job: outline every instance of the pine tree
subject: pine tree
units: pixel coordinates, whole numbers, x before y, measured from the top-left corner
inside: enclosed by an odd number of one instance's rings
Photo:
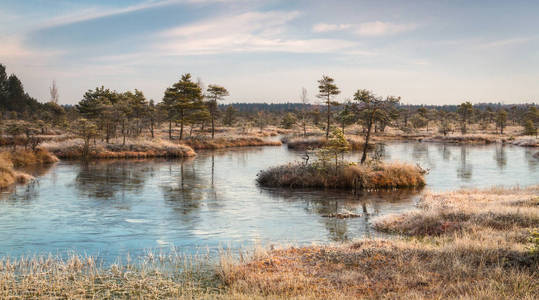
[[[334,96],[340,94],[340,91],[334,82],[334,79],[328,76],[323,75],[322,79],[318,81],[319,85],[319,93],[317,96],[318,98],[323,99],[327,107],[327,112],[326,139],[330,138],[329,137],[331,121],[331,107],[339,104],[332,100]]]
[[[169,138],[172,138],[171,131],[172,131],[171,127],[172,121],[176,121],[180,123],[180,134],[179,139],[182,140],[185,126],[189,121],[190,115],[199,110],[205,109],[203,102],[202,88],[197,83],[192,81],[191,76],[188,72],[187,74],[182,75],[181,79],[171,87],[167,88],[164,95],[163,102],[168,112],[167,118],[169,122]]]
[[[212,85],[210,84],[207,90],[206,98],[208,99],[208,106],[211,118],[211,124],[212,128],[211,133],[212,139],[214,138],[215,130],[215,118],[218,108],[218,101],[223,100],[229,93],[226,88],[216,85]]]

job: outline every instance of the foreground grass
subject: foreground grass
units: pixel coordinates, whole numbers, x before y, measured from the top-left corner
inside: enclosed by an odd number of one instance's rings
[[[37,165],[44,165],[53,163],[58,161],[58,158],[47,151],[43,149],[38,149],[35,151],[19,149],[13,151],[4,151],[0,152],[0,188],[3,189],[11,186],[16,183],[26,183],[33,179],[31,175],[16,169]]]
[[[539,186],[526,189],[507,189],[471,190],[437,194],[427,194],[422,198],[419,210],[409,213],[377,220],[376,227],[380,230],[403,233],[410,238],[391,240],[364,240],[341,246],[316,246],[275,250],[262,257],[248,263],[232,266],[224,278],[228,288],[232,292],[266,296],[270,298],[376,298],[425,299],[461,298],[466,299],[534,299],[539,292],[539,250],[529,243],[530,231],[539,226]],[[469,217],[448,219],[447,215]]]
[[[175,253],[164,255],[146,255],[139,264],[125,263],[102,267],[93,258],[74,256],[64,260],[51,257],[12,260],[5,258],[0,260],[0,298],[116,298],[243,299],[363,299],[367,298],[432,299],[535,299],[539,291],[539,245],[530,243],[530,230],[539,227],[539,186],[523,189],[466,190],[439,194],[427,193],[421,198],[419,210],[374,221],[378,230],[403,233],[405,238],[382,240],[366,239],[342,245],[295,247],[254,252],[249,256],[223,254],[215,265],[205,256],[188,258]]]
[[[257,181],[261,186],[272,187],[327,188],[360,189],[380,189],[403,188],[421,187],[425,185],[424,175],[425,171],[417,166],[398,162],[388,163],[379,162],[362,165],[341,165],[336,168],[332,166],[321,167],[316,163],[304,165],[305,164],[296,163],[275,167],[261,171],[257,176]]]

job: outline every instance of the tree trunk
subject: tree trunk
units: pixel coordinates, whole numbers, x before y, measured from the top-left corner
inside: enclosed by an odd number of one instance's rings
[[[330,123],[330,98],[328,94],[327,105],[327,120],[326,137],[326,141],[329,137]]]
[[[211,127],[212,125],[211,134],[213,140],[214,138],[215,131],[214,122],[214,118],[215,120],[214,115],[215,114],[212,108],[211,117]]]
[[[362,164],[366,161],[367,155],[367,149],[371,131],[373,121],[375,112],[375,110],[373,110],[373,111],[368,122],[367,132],[364,145],[362,157],[360,163]]]
[[[182,140],[183,136],[184,124],[183,116],[180,123],[180,133],[179,140]]]
[[[169,138],[171,141],[172,137],[172,120],[169,120]]]
[[[122,121],[122,130],[123,140],[123,144],[121,145],[125,145],[126,139],[125,121]]]

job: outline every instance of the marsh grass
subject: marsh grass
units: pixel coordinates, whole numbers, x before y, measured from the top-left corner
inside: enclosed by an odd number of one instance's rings
[[[327,143],[325,136],[314,136],[310,137],[302,138],[304,137],[289,138],[285,139],[288,149],[298,150],[315,149],[323,148]],[[347,139],[350,149],[351,150],[356,151],[363,150],[364,144],[364,139],[357,137],[348,137]],[[368,149],[374,148],[372,144],[367,145]]]
[[[539,226],[539,209],[536,205],[539,187],[524,189],[505,189],[467,190],[437,194],[429,193],[421,199],[419,211],[375,220],[376,229],[402,233],[410,237],[386,240],[366,239],[343,245],[316,246],[295,248],[286,248],[270,251],[264,256],[230,269],[223,278],[229,291],[239,294],[252,295],[262,295],[268,298],[282,299],[287,298],[352,299],[374,298],[425,299],[535,299],[539,291],[538,273],[539,257],[532,249],[532,228]],[[468,216],[449,220],[445,216],[447,209],[455,216]]]
[[[46,150],[38,148],[36,151],[17,149],[14,151],[4,151],[0,152],[0,188],[4,189],[16,183],[23,184],[33,180],[33,176],[16,169],[39,165],[51,164],[58,161],[58,158]]]
[[[333,166],[320,167],[318,163],[309,164],[293,163],[264,170],[257,175],[257,183],[266,187],[311,188],[373,189],[384,189],[421,187],[425,185],[424,175],[425,171],[417,166],[399,162],[387,163],[379,162],[362,165],[354,165],[344,164],[337,167]]]
[[[97,141],[91,144],[90,149],[89,158],[139,158],[162,157],[191,157],[196,155],[195,151],[190,146],[174,143],[166,140],[158,139],[151,140],[149,139],[130,139],[124,144],[120,141],[114,141],[108,144],[101,141]],[[71,139],[68,140],[42,143],[42,147],[53,153],[60,158],[79,158],[83,157],[84,141],[81,139]]]
[[[237,147],[244,147],[267,146],[279,146],[283,144],[279,141],[266,140],[262,138],[258,137],[240,137],[230,136],[228,137],[220,137],[213,139],[208,138],[204,137],[198,138],[192,138],[182,141],[182,143],[191,147],[196,150],[203,149],[219,149]]]

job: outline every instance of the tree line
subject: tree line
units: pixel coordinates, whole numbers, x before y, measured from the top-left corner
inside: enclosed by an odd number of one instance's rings
[[[500,134],[509,125],[523,125],[525,135],[537,134],[539,115],[536,104],[505,105],[498,103],[482,103],[474,105],[467,101],[457,105],[434,106],[430,105],[404,105],[399,97],[380,97],[365,89],[359,89],[347,100],[339,102],[335,99],[341,92],[334,79],[325,75],[318,81],[317,103],[310,99],[306,89],[302,89],[298,103],[241,103],[223,104],[222,101],[230,94],[226,88],[212,83],[207,88],[199,81],[194,81],[190,73],[182,74],[178,81],[165,89],[161,101],[148,100],[141,90],[118,92],[101,86],[87,91],[76,105],[58,105],[59,90],[54,81],[50,89],[50,98],[44,104],[27,95],[21,82],[16,75],[7,76],[5,67],[0,64],[0,109],[2,120],[23,120],[27,123],[12,128],[2,127],[5,133],[21,133],[29,128],[44,134],[51,128],[76,131],[85,136],[101,137],[106,142],[119,137],[125,143],[126,138],[146,134],[154,138],[156,130],[166,123],[169,138],[182,140],[196,132],[208,132],[213,139],[217,125],[248,127],[263,129],[270,124],[288,129],[297,127],[307,136],[307,126],[319,127],[328,138],[332,127],[340,127],[342,131],[351,124],[360,124],[367,141],[372,133],[384,132],[388,126],[398,128],[405,132],[411,132],[420,129],[431,131],[435,126],[441,135],[456,131],[466,134],[473,123],[486,130],[492,124]],[[174,136],[176,126],[180,132]]]

